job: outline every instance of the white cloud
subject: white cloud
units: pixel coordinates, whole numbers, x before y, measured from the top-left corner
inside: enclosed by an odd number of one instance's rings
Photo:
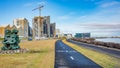
[[[60,32],[67,33],[73,33],[71,34],[75,35],[75,33],[83,33],[81,32],[85,33],[83,32],[88,32],[92,33],[92,36],[116,36],[114,35],[119,36],[117,33],[120,32],[120,27],[119,29],[120,25],[119,23],[104,24],[99,24],[101,23],[95,24],[97,23],[93,24],[95,23],[89,24],[85,23],[79,24],[81,23],[77,24],[69,24],[65,23],[67,24],[56,24],[60,26],[57,27],[62,29],[59,29],[62,31]]]
[[[65,20],[70,18],[70,16],[64,15],[66,16],[61,16],[57,18],[60,20]]]
[[[120,23],[106,23],[108,24],[104,23],[91,23],[87,24],[79,24],[79,26],[93,30],[91,29],[95,29],[104,31],[104,29],[107,30],[116,30],[120,31]]]
[[[25,7],[29,7],[39,5],[44,5],[48,2],[44,1],[40,1],[42,2],[38,2],[26,3],[24,5]]]
[[[39,2],[36,4],[41,5],[45,5],[46,3],[46,1],[41,1],[43,2]]]
[[[60,16],[59,15],[57,19],[60,20],[68,20],[73,18],[75,16],[73,15],[77,13],[74,12],[69,12],[69,13],[65,15]]]
[[[103,1],[95,3],[99,5],[99,7],[105,8],[114,6],[119,5],[120,5],[120,2],[116,1],[111,1],[109,2]]]
[[[69,14],[60,18],[64,19],[62,22],[66,20],[65,19],[69,20],[72,22],[66,23],[66,22],[59,25],[58,27],[62,29],[61,30],[65,33],[70,33],[75,34],[77,32],[88,32],[95,33],[92,35],[97,35],[101,36],[100,35],[102,36],[104,33],[104,36],[110,35],[111,32],[111,36],[116,33],[117,36],[117,33],[115,32],[120,32],[120,18],[119,20],[120,14],[120,10],[119,10],[120,8],[116,7],[117,8],[102,9],[97,9],[99,10],[95,12],[90,14],[85,14],[82,16],[76,16],[76,17],[72,15],[69,15]]]

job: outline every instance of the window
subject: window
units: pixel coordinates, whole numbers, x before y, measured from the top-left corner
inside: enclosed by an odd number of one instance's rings
[[[17,23],[17,26],[19,26],[19,20]]]

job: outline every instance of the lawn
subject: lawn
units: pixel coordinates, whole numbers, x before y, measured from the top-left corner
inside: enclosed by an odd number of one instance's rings
[[[101,66],[105,68],[120,68],[120,59],[115,58],[110,56],[103,53],[97,52],[90,49],[89,49],[82,47],[75,45],[77,44],[73,44],[69,42],[68,42],[65,40],[63,40],[63,42],[71,47],[81,53],[95,62]]]
[[[54,58],[55,58],[54,54],[55,56],[54,52],[55,46],[54,48],[55,42],[57,40],[42,40],[38,41],[29,41],[21,42],[20,44],[21,48],[25,48],[30,50],[32,52],[20,54],[3,54],[5,55],[1,54],[0,57],[0,68],[54,68]],[[1,48],[1,43],[0,46]]]

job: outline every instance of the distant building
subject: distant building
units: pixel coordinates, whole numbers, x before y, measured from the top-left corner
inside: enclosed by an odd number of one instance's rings
[[[90,38],[91,34],[89,33],[76,33],[75,38]]]
[[[19,31],[19,33],[18,33],[20,37],[24,37],[24,38],[28,37],[28,31],[29,23],[27,19],[25,18],[18,18],[13,20],[13,24],[16,26]]]
[[[57,29],[55,31],[56,36],[54,37],[59,38],[61,34],[60,35],[60,31],[61,30]]]
[[[0,26],[0,37],[3,38],[4,38],[5,34],[5,30],[8,29],[10,30],[17,29],[15,25],[11,26],[9,25],[5,25],[7,26]]]
[[[68,33],[69,34],[64,34],[64,38],[65,36],[68,40],[69,39],[73,37],[72,34]]]
[[[73,37],[72,34],[67,34],[67,39],[69,39]]]
[[[55,37],[56,33],[55,34],[56,27],[55,29],[56,25],[55,23],[51,23],[50,26],[50,35],[51,37]]]

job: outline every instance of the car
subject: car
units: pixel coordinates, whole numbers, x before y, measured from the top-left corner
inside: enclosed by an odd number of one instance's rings
[[[29,36],[28,41],[32,41],[32,37],[30,37]]]

